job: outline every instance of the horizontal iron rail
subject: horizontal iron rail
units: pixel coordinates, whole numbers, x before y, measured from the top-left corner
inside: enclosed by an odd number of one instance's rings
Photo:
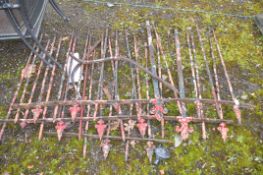
[[[76,104],[83,105],[94,104],[92,105],[101,104],[107,105],[118,104],[126,104],[137,103],[146,104],[151,103],[151,100],[147,99],[124,99],[120,100],[77,100],[55,101],[41,102],[27,103],[13,104],[12,107],[14,109],[22,108],[25,109],[33,108],[33,107],[37,106],[41,107],[59,105],[63,105],[67,106]],[[165,103],[176,101],[181,101],[190,103],[194,103],[199,99],[193,98],[164,98],[161,100]],[[228,105],[234,105],[234,102],[229,100],[218,100],[217,103]],[[238,105],[243,108],[251,109],[255,107],[254,105],[245,103]],[[210,99],[206,99],[204,98],[198,100],[202,102],[209,104],[215,104],[214,100]]]
[[[49,118],[43,118],[39,119],[36,121],[33,119],[25,119],[21,118],[17,120],[21,122],[34,123],[38,123],[43,121],[46,122],[54,123],[58,121],[71,121],[73,120],[69,117],[67,118],[55,118],[57,119]],[[192,122],[195,123],[199,123],[204,122],[208,123],[215,124],[219,123],[224,122],[228,124],[232,124],[233,122],[232,120],[222,119],[200,118],[198,118],[195,116],[192,117]],[[95,120],[103,119],[104,120],[110,120],[108,121],[115,120],[120,120],[118,119],[124,120],[128,120],[132,119],[136,120],[137,119],[137,115],[117,115],[113,116],[97,116]],[[169,121],[178,121],[178,118],[176,118],[181,116],[163,116],[164,120]],[[85,121],[94,121],[94,118],[92,117],[86,117],[80,118],[82,117],[76,117],[75,120],[76,121],[80,120]],[[154,120],[156,118],[154,118],[150,115],[143,115],[139,117],[150,120]],[[0,123],[5,122],[14,122],[14,119],[0,119]]]

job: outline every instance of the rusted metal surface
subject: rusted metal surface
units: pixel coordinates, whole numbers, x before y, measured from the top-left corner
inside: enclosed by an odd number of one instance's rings
[[[187,42],[189,51],[189,55],[191,68],[192,79],[194,87],[195,96],[197,100],[196,101],[196,106],[197,114],[198,118],[203,119],[204,117],[203,103],[200,101],[202,98],[201,88],[199,72],[199,68],[197,63],[195,62],[197,61],[196,56],[195,46],[194,41],[194,37],[190,27],[189,29],[188,27],[187,36]],[[202,122],[202,138],[205,139],[207,138],[205,122]]]
[[[225,106],[234,106],[233,110],[237,115],[238,122],[240,119],[240,108],[253,108],[251,104],[241,104],[236,97],[220,49],[215,33],[211,28],[208,35],[208,42],[204,42],[203,34],[198,25],[194,28],[188,28],[185,33],[175,29],[171,39],[174,43],[169,46],[171,52],[176,54],[168,54],[167,46],[162,43],[162,34],[158,33],[158,28],[146,21],[146,36],[132,34],[127,31],[123,32],[112,32],[108,28],[98,41],[89,35],[83,45],[79,44],[76,38],[72,35],[65,40],[57,37],[46,43],[46,50],[59,62],[64,66],[64,72],[60,72],[55,65],[52,69],[44,66],[43,62],[35,62],[35,56],[31,53],[26,66],[32,64],[36,66],[36,71],[31,72],[31,76],[24,76],[23,70],[16,91],[10,105],[6,118],[0,119],[1,129],[0,136],[2,140],[7,123],[19,123],[23,127],[39,126],[39,140],[46,135],[57,135],[59,141],[65,136],[76,136],[80,139],[84,139],[83,156],[87,154],[88,138],[99,139],[104,158],[106,159],[112,146],[111,140],[118,140],[124,142],[125,161],[128,161],[130,148],[134,146],[138,141],[146,141],[148,145],[144,148],[151,162],[155,147],[155,142],[166,143],[173,143],[170,132],[166,132],[166,124],[174,126],[174,133],[178,132],[182,140],[186,140],[190,137],[192,132],[198,132],[197,128],[193,127],[193,123],[200,123],[203,139],[207,139],[208,127],[212,124],[217,125],[218,134],[222,135],[223,140],[227,142],[228,125],[235,124],[234,120],[224,115]],[[222,67],[229,91],[228,95],[221,95],[221,85],[218,68]],[[73,73],[78,69],[82,70],[78,82],[71,81],[73,75],[66,72],[71,69]],[[195,110],[188,110],[188,104],[195,105]],[[208,116],[210,111],[217,111],[216,116]],[[222,99],[229,95],[232,99]],[[77,53],[80,49],[84,53]],[[201,63],[205,66],[202,70]],[[61,53],[63,49],[67,53]],[[77,65],[71,62],[77,61]],[[211,49],[208,53],[206,48]],[[30,86],[28,81],[33,82]],[[61,48],[68,45],[66,49]]]

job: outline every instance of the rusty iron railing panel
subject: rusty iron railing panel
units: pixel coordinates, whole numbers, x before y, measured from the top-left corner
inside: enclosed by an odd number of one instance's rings
[[[146,25],[146,36],[131,34],[127,30],[123,33],[113,32],[109,29],[97,40],[88,35],[84,46],[79,44],[75,36],[61,37],[56,37],[46,42],[46,51],[64,66],[62,72],[56,66],[52,68],[44,66],[43,62],[36,61],[34,53],[30,55],[15,92],[5,119],[0,119],[0,139],[3,139],[5,127],[9,123],[18,123],[23,128],[35,125],[39,127],[39,140],[46,135],[57,135],[59,140],[66,136],[76,136],[80,139],[84,139],[83,156],[86,157],[88,138],[100,139],[104,158],[106,159],[110,150],[110,139],[125,142],[125,160],[128,161],[130,146],[136,141],[147,141],[147,155],[151,162],[151,157],[155,142],[166,143],[173,143],[166,129],[167,123],[174,125],[175,132],[179,133],[182,140],[187,140],[194,130],[190,125],[200,123],[203,140],[208,138],[208,124],[218,125],[217,129],[222,136],[223,140],[227,140],[228,125],[236,123],[232,118],[228,118],[224,113],[225,106],[233,106],[233,111],[236,115],[238,123],[242,122],[240,108],[252,108],[251,104],[241,104],[236,98],[229,75],[227,71],[217,38],[213,29],[209,29],[207,37],[203,37],[203,33],[197,24],[194,28],[187,28],[186,32],[175,29],[173,35],[174,44],[169,46],[174,54],[167,54],[166,47],[162,41],[163,35],[158,32],[158,28],[148,21]],[[223,96],[220,85],[223,75],[227,83],[228,94]],[[172,104],[177,112],[170,113],[165,107],[167,103]],[[30,76],[25,72],[32,65],[35,71],[30,72]],[[195,106],[195,111],[188,110],[189,103]],[[216,111],[216,116],[208,116],[209,111]],[[224,74],[220,76],[218,72],[219,67]],[[221,99],[226,96],[232,99]],[[204,42],[204,38],[208,38],[208,42]],[[76,52],[83,49],[83,53]],[[113,130],[120,131],[113,134]],[[63,54],[61,49],[67,51]],[[65,45],[69,48],[62,49]],[[176,88],[177,83],[180,90]]]

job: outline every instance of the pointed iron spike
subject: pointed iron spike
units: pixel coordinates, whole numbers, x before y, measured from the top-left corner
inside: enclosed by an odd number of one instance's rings
[[[146,153],[150,163],[152,163],[152,159],[155,147],[154,143],[151,141],[149,141],[147,142]]]
[[[101,146],[102,147],[103,155],[104,159],[106,160],[110,151],[111,146],[110,143],[109,145],[110,141],[111,140],[107,139],[105,140],[104,140]]]
[[[58,130],[57,131],[58,141],[61,141],[62,135],[64,133]]]
[[[229,130],[227,127],[226,123],[222,122],[223,123],[220,123],[218,127],[217,128],[217,129],[221,134],[223,141],[226,142],[228,136],[227,135],[227,134]]]
[[[43,109],[42,108],[38,106],[39,107],[35,107],[37,108],[31,110],[33,114],[34,123],[36,123],[36,122],[40,116],[43,111]]]
[[[137,126],[141,136],[144,137],[146,133],[146,131],[148,124],[144,122],[146,121],[142,118],[138,121],[138,122],[136,126]]]
[[[96,129],[99,136],[99,138],[101,141],[105,130],[107,126],[106,125],[102,119],[100,119],[95,126]]]
[[[72,121],[75,121],[76,118],[78,113],[81,111],[81,107],[77,104],[75,104],[69,108],[69,111],[71,115]]]
[[[55,127],[57,132],[58,140],[60,141],[62,137],[64,129],[68,126],[62,121],[61,121],[57,122],[57,123]]]

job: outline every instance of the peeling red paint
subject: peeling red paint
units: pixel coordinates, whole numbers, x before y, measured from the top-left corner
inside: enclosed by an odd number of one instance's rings
[[[107,126],[106,125],[103,120],[99,120],[95,126],[95,127],[97,130],[98,136],[99,134],[99,139],[101,140],[103,136],[105,130]]]
[[[58,140],[60,141],[61,140],[64,129],[67,127],[65,123],[63,121],[59,121],[59,123],[58,121],[55,127],[57,131]]]

